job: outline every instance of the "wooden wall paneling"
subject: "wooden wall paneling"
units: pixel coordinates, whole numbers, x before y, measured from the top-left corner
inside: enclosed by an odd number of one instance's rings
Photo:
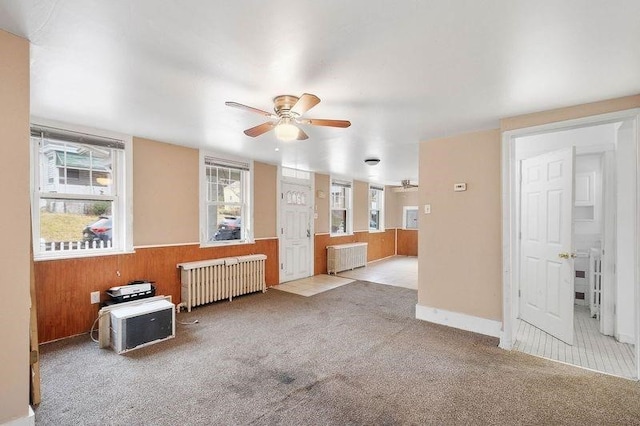
[[[90,291],[100,291],[102,299],[106,298],[105,290],[117,285],[123,285],[132,280],[139,279],[147,279],[155,281],[157,295],[170,295],[175,303],[180,303],[180,273],[176,267],[178,263],[217,258],[261,253],[267,255],[266,266],[266,286],[278,285],[278,239],[257,240],[254,244],[231,245],[222,247],[201,248],[197,245],[139,248],[131,254],[74,259],[43,261],[35,263],[36,296],[38,313],[38,333],[40,343],[88,332],[97,315],[100,304],[90,304]]]
[[[332,237],[328,234],[316,234],[314,240],[315,257],[314,262],[314,275],[327,274],[326,249],[327,246],[357,242],[368,242],[367,258],[368,262],[395,255],[395,230],[391,229],[384,232],[375,233],[371,233],[367,231],[356,232],[352,235],[340,236]]]
[[[398,229],[398,234],[397,239],[398,243],[397,252],[398,255],[413,256],[418,256],[418,230],[408,230]]]

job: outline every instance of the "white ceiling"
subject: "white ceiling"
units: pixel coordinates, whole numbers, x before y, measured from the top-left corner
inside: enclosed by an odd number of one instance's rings
[[[640,93],[640,0],[533,1],[391,0],[258,1],[166,0],[0,0],[0,28],[31,40],[31,109],[34,116],[131,134],[167,142],[251,157],[265,162],[314,171],[339,174],[373,182],[397,184],[403,179],[418,180],[418,141],[470,131],[498,127],[499,118],[575,104]],[[255,139],[243,135],[243,130],[266,121],[262,116],[224,106],[224,101],[234,101],[270,111],[274,95],[314,93],[323,100],[304,117],[351,120],[350,129],[305,126],[309,140],[278,144],[272,131]],[[383,160],[375,167],[366,166],[362,161],[371,155]]]

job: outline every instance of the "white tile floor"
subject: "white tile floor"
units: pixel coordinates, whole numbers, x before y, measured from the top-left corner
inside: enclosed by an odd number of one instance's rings
[[[271,287],[271,288],[296,294],[308,297],[353,282],[355,280],[323,274],[298,280],[288,282]]]
[[[627,378],[635,378],[634,350],[633,345],[618,342],[613,337],[602,335],[599,331],[598,321],[590,317],[588,307],[575,306],[574,325],[574,345],[569,345],[518,318],[516,325],[516,338],[515,349],[529,354],[559,361]]]
[[[338,276],[377,283],[413,289],[417,290],[418,278],[418,258],[410,256],[395,256],[370,263],[367,266],[348,271],[338,272]]]

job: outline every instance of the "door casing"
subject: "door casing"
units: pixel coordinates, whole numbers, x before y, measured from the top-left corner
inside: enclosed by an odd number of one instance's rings
[[[616,122],[630,119],[634,124],[636,166],[636,197],[635,204],[636,212],[640,212],[638,208],[640,197],[640,160],[639,156],[640,146],[640,108],[598,115],[503,132],[502,137],[502,213],[503,230],[502,234],[503,254],[503,327],[499,346],[504,349],[512,350],[514,341],[514,326],[517,316],[518,305],[517,282],[519,275],[519,245],[518,238],[520,214],[517,190],[519,183],[519,169],[515,154],[515,143],[517,138],[523,136],[549,132]],[[640,249],[636,249],[635,258],[634,294],[635,318],[635,354],[636,378],[640,378]],[[636,228],[635,233],[636,247],[640,247],[640,214],[636,214]]]

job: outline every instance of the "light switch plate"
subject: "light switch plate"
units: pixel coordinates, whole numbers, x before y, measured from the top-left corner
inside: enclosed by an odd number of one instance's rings
[[[424,214],[430,214],[431,212],[431,205],[429,204],[425,204],[424,207]]]

